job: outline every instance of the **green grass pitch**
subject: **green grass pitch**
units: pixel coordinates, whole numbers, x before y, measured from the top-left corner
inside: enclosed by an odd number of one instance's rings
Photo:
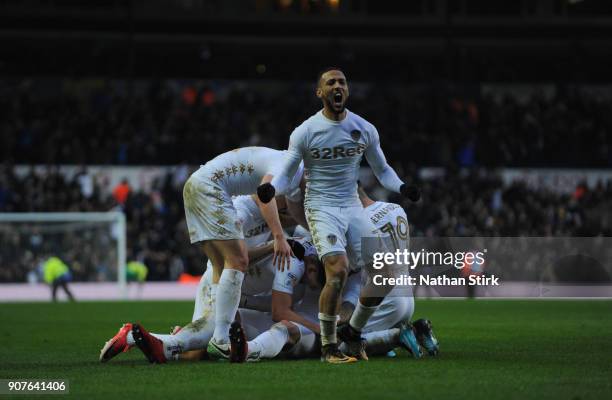
[[[612,301],[509,301],[417,300],[415,318],[426,316],[433,321],[435,331],[441,343],[440,358],[411,359],[403,352],[393,359],[383,357],[351,365],[325,365],[316,360],[276,361],[236,365],[217,362],[179,363],[160,365],[150,365],[137,348],[105,364],[98,363],[99,349],[124,321],[140,321],[148,329],[166,333],[173,324],[184,322],[192,315],[192,302],[123,302],[60,304],[0,304],[0,378],[64,378],[70,380],[70,396],[76,398],[117,399],[127,397],[134,399],[161,398],[168,400],[191,398],[214,399],[342,399],[355,400],[365,398],[388,399],[565,399],[572,400],[612,398]]]

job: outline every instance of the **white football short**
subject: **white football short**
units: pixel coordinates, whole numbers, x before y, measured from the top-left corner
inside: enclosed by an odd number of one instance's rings
[[[191,243],[209,240],[221,240],[244,239],[241,223],[239,221],[236,210],[233,205],[231,196],[201,170],[196,173],[192,174],[185,184],[183,191],[184,205],[187,225]]]
[[[308,206],[305,210],[307,220],[318,255],[322,259],[327,255],[337,253],[347,253],[352,269],[359,269],[364,266],[361,257],[361,245],[363,237],[376,236],[376,228],[369,219],[361,206],[342,207],[332,206]]]

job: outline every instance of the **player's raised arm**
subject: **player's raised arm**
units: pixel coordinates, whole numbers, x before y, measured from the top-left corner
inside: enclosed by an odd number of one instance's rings
[[[300,168],[300,164],[303,158],[303,142],[305,134],[305,130],[300,126],[294,130],[290,137],[289,146],[284,158],[278,169],[275,171],[274,176],[271,182],[262,183],[257,189],[257,194],[260,201],[265,204],[270,201],[276,195],[285,194],[296,174]]]
[[[415,185],[406,185],[398,176],[392,167],[388,165],[387,161],[381,148],[378,132],[374,129],[372,142],[365,151],[365,156],[368,162],[379,182],[387,189],[396,193],[400,193],[404,196],[413,201],[418,201],[420,198],[420,191]]]

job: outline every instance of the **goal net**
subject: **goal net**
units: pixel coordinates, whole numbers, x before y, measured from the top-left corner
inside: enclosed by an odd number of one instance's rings
[[[126,227],[124,214],[120,212],[62,212],[60,213],[0,213],[0,283],[31,283],[42,282],[43,275],[42,266],[47,259],[54,256],[60,258],[69,268],[74,282],[117,282],[117,289],[121,297],[127,297],[126,278]]]

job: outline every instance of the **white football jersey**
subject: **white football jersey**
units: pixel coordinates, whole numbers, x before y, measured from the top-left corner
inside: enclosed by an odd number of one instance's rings
[[[293,294],[293,289],[301,279],[305,270],[303,261],[291,256],[290,268],[280,272],[277,267],[272,264],[272,257],[271,255],[254,264],[250,264],[248,270],[245,275],[242,286],[242,293],[246,295],[258,295],[269,294],[273,290],[279,291],[290,294]]]
[[[409,248],[409,227],[406,213],[400,205],[392,203],[378,201],[373,204],[365,208],[365,213],[375,227],[379,231],[385,236],[390,236],[393,242],[393,247],[402,251]],[[360,292],[361,284],[361,274],[357,273],[349,276],[346,283],[343,295],[344,300],[356,304]]]
[[[245,240],[247,247],[256,247],[266,243],[269,239],[271,231],[263,217],[260,210],[252,196],[248,195],[238,196],[233,199],[233,204],[237,212],[238,220],[241,224]]]
[[[378,201],[373,204],[365,208],[366,214],[373,224],[379,231],[392,237],[396,249],[402,250],[409,249],[409,228],[407,216],[405,212],[401,206],[397,204]]]
[[[305,206],[334,206],[361,207],[357,192],[357,184],[359,167],[364,155],[378,178],[386,188],[398,192],[402,182],[388,165],[380,148],[378,132],[373,125],[361,117],[347,110],[346,117],[341,121],[334,121],[325,117],[321,111],[312,116],[295,129],[291,135],[287,155],[287,163],[282,171],[286,179],[294,174],[300,161],[304,160],[304,171],[306,182]],[[272,183],[284,193],[281,177],[276,175]]]
[[[277,175],[282,167],[285,152],[264,147],[257,147],[253,146],[236,149],[222,154],[209,161],[193,174],[198,178],[209,180],[218,185],[232,196],[254,194],[266,174]],[[287,196],[295,196],[303,173],[303,168],[298,168],[291,181],[287,192]]]

